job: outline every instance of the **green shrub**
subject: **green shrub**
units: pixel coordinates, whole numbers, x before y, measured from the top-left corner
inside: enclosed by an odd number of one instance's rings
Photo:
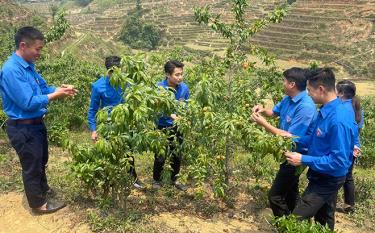
[[[47,117],[46,118],[48,125],[52,126],[56,124],[69,129],[78,129],[85,125],[87,117],[87,111],[89,104],[91,93],[91,85],[97,78],[99,74],[104,73],[104,70],[102,70],[98,67],[89,63],[79,60],[79,58],[74,57],[70,54],[66,54],[52,59],[46,56],[38,63],[37,68],[48,84],[58,86],[62,84],[69,84],[74,85],[79,92],[75,97],[57,101],[49,105]]]
[[[356,201],[360,203],[368,203],[369,201],[373,201],[375,197],[375,188],[374,190],[375,184],[375,180],[371,179],[372,178],[361,177],[355,176],[355,193]]]
[[[131,16],[125,23],[123,27],[121,32],[120,39],[126,44],[133,48],[138,49],[156,49],[160,42],[161,38],[161,33],[160,29],[156,26],[150,23],[146,23],[137,16]]]
[[[312,222],[308,220],[304,220],[302,221],[298,220],[296,216],[291,215],[289,216],[285,216],[278,218],[276,218],[273,222],[274,226],[276,227],[278,232],[283,233],[329,233],[333,232],[327,227],[329,226],[324,226],[318,223]]]
[[[358,162],[360,166],[368,168],[375,166],[375,129],[374,131],[375,125],[375,98],[365,97],[361,101],[362,108],[364,112],[364,118],[365,122],[360,134],[361,138],[361,143],[362,155],[358,158]]]

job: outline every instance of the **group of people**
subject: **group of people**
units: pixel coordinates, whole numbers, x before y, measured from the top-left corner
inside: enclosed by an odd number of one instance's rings
[[[52,213],[66,206],[66,204],[53,199],[56,193],[48,184],[46,174],[46,168],[48,161],[48,145],[47,132],[44,122],[44,117],[47,112],[47,106],[50,101],[74,96],[78,93],[74,86],[64,84],[59,87],[48,86],[46,82],[35,69],[35,61],[40,57],[44,42],[44,35],[37,29],[33,27],[23,27],[18,30],[15,35],[16,50],[3,65],[0,75],[0,88],[3,104],[3,110],[8,117],[6,130],[10,143],[17,153],[21,165],[24,188],[28,203],[33,213],[40,214]],[[108,71],[106,75],[97,80],[92,86],[92,92],[88,115],[88,121],[92,139],[94,143],[98,140],[95,116],[99,109],[106,107],[112,108],[119,104],[124,103],[124,90],[111,86],[109,80],[113,72],[113,67],[119,67],[121,59],[115,55],[106,58],[105,65]],[[172,122],[178,117],[175,113],[160,118],[157,123],[157,128],[164,131],[168,136],[167,152],[170,156],[172,169],[171,184],[178,189],[184,191],[188,188],[177,181],[181,163],[181,154],[175,147],[174,139],[181,144],[182,136]],[[170,60],[164,66],[166,77],[158,85],[173,92],[177,101],[187,101],[190,95],[189,88],[183,81],[183,70],[184,64],[178,61]],[[156,154],[154,162],[153,177],[153,188],[157,189],[162,187],[161,178],[164,164],[166,159],[166,155]],[[134,159],[132,157],[130,174],[134,177],[134,186],[141,189],[144,187],[137,177],[134,164]]]
[[[314,217],[316,221],[333,229],[338,190],[344,185],[345,201],[344,212],[354,211],[354,185],[352,173],[355,158],[360,154],[359,132],[363,124],[363,116],[354,83],[347,81],[336,82],[334,72],[328,68],[313,69],[292,68],[285,71],[283,84],[285,97],[270,110],[258,104],[252,108],[251,119],[273,134],[293,138],[295,145],[290,152],[285,153],[287,160],[280,167],[269,193],[269,202],[275,216],[294,214],[303,219]],[[3,103],[3,110],[8,117],[7,124],[7,132],[10,142],[17,153],[22,167],[23,184],[29,205],[33,212],[41,214],[54,212],[64,207],[64,204],[50,199],[55,193],[48,185],[45,169],[48,159],[48,148],[47,133],[43,119],[50,101],[76,95],[77,91],[72,85],[62,85],[58,87],[48,86],[42,77],[36,72],[34,63],[40,57],[44,42],[44,35],[34,27],[23,27],[16,32],[15,39],[16,50],[3,65],[0,75],[0,87]],[[88,115],[88,120],[91,137],[94,144],[98,139],[95,116],[99,109],[106,107],[111,108],[124,102],[124,90],[111,86],[109,81],[113,72],[113,68],[120,66],[121,59],[115,55],[106,58],[105,63],[108,73],[92,84],[92,92]],[[175,148],[175,140],[181,145],[183,138],[174,124],[174,120],[179,116],[172,115],[160,117],[156,127],[170,136],[167,151],[171,156],[172,178],[171,183],[180,190],[186,190],[186,186],[177,182],[181,161],[181,155]],[[184,64],[178,61],[170,60],[164,66],[166,77],[157,84],[172,91],[177,101],[187,101],[190,95],[189,88],[183,81],[183,70]],[[162,187],[161,176],[166,156],[156,153],[153,168],[153,189]],[[307,174],[309,183],[302,197],[299,196],[299,176],[296,172],[296,167],[303,165],[309,167]],[[132,158],[132,168],[130,172],[134,179],[134,187],[144,188],[137,176],[134,164],[134,158]],[[279,127],[272,126],[265,117],[279,117]],[[315,106],[320,105],[319,111]]]
[[[99,109],[106,107],[110,109],[124,102],[124,89],[114,87],[110,84],[109,80],[113,72],[113,67],[120,67],[121,58],[116,56],[111,56],[106,58],[105,65],[108,71],[106,76],[100,77],[92,86],[92,91],[90,104],[88,112],[88,118],[89,128],[91,132],[91,138],[93,142],[97,142],[98,136],[96,129],[96,115]],[[177,176],[180,170],[181,162],[181,153],[175,147],[175,141],[180,144],[182,144],[182,136],[173,123],[177,117],[176,113],[169,116],[162,116],[157,123],[157,128],[163,131],[168,137],[168,148],[165,149],[171,157],[171,165],[172,169],[171,180],[173,186],[180,190],[184,191],[188,188],[177,181]],[[166,75],[165,79],[159,82],[158,85],[173,92],[177,101],[186,101],[189,99],[190,95],[189,87],[183,82],[183,70],[184,64],[175,60],[168,60],[164,66],[164,71]],[[166,159],[166,155],[156,154],[155,156],[153,170],[153,188],[158,189],[162,187],[161,178],[164,164]],[[134,179],[134,187],[143,190],[144,186],[138,178],[135,170],[134,157],[132,157],[130,161],[131,165],[130,172]]]
[[[328,225],[330,229],[334,229],[337,194],[340,188],[344,186],[344,196],[345,206],[337,210],[347,213],[354,211],[354,184],[352,171],[355,159],[360,155],[360,149],[359,135],[360,129],[363,125],[363,113],[361,109],[359,100],[356,96],[356,88],[353,82],[345,80],[336,83],[335,76],[330,68],[311,69],[291,68],[283,73],[284,79],[283,84],[285,97],[271,109],[266,109],[257,104],[253,109],[251,119],[271,133],[286,137],[292,137],[295,144],[291,151],[285,153],[287,161],[281,164],[268,195],[269,203],[274,215],[278,217],[294,214],[301,219],[315,218],[315,220],[323,225]],[[299,196],[299,173],[295,171],[297,166],[305,166],[309,167],[307,174],[308,184],[302,196]],[[272,126],[265,117],[279,116],[279,127]],[[316,110],[316,105],[320,105],[320,109]]]

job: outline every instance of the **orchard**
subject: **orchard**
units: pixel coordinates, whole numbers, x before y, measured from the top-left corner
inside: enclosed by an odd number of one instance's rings
[[[49,84],[62,83],[71,83],[79,90],[79,94],[69,101],[62,100],[52,105],[46,118],[50,143],[63,149],[70,156],[64,167],[65,174],[52,181],[65,192],[72,206],[82,198],[96,208],[100,214],[89,214],[89,220],[97,231],[115,231],[117,227],[126,225],[123,220],[136,222],[129,231],[134,230],[140,217],[135,214],[133,204],[139,201],[136,206],[146,209],[155,202],[153,191],[146,191],[146,200],[132,198],[134,179],[129,175],[132,157],[137,161],[146,161],[149,165],[155,154],[165,154],[169,136],[162,130],[157,129],[156,122],[161,116],[174,114],[178,116],[174,123],[183,136],[183,143],[174,145],[183,155],[182,164],[179,180],[189,185],[189,194],[178,194],[198,205],[207,202],[215,203],[219,212],[236,209],[236,200],[241,188],[254,198],[258,208],[266,208],[267,192],[281,163],[286,161],[284,153],[294,147],[293,139],[270,134],[251,120],[252,108],[258,104],[271,107],[283,98],[283,72],[276,64],[276,57],[249,41],[258,31],[267,30],[268,25],[280,23],[288,12],[288,6],[277,8],[263,18],[248,22],[244,14],[249,3],[245,0],[231,0],[231,14],[234,20],[229,23],[223,20],[220,15],[212,13],[208,6],[194,8],[195,21],[229,41],[224,56],[213,55],[205,56],[180,47],[144,53],[134,53],[122,54],[120,67],[115,68],[110,80],[111,85],[124,91],[124,102],[110,109],[104,108],[96,114],[99,138],[96,144],[80,138],[87,135],[87,112],[91,91],[91,84],[101,75],[107,74],[103,68],[80,59],[73,54],[66,53],[53,57],[48,55],[52,48],[69,30],[69,23],[64,19],[65,12],[58,13],[54,24],[47,32],[47,49],[36,67]],[[365,115],[365,126],[361,133],[362,155],[357,162],[359,168],[368,171],[375,166],[375,130],[375,102],[373,97],[365,97],[362,102]],[[165,78],[162,66],[169,58],[185,62],[184,81],[190,88],[190,99],[186,101],[176,101],[173,92],[158,87],[157,83]],[[281,232],[330,232],[326,227],[308,222],[298,223],[293,217],[274,220],[273,224]],[[374,180],[358,177],[359,209],[364,212],[367,205],[374,205]],[[9,30],[0,39],[7,47],[3,50],[11,51]],[[169,180],[172,168],[168,166],[163,173],[163,180]],[[167,189],[165,196],[173,197],[178,195]],[[303,177],[305,168],[301,165],[297,171]],[[273,118],[272,125],[278,126],[278,120]],[[101,215],[101,211],[105,211],[109,217]],[[149,176],[152,171],[147,171],[145,176]],[[171,159],[167,157],[166,166]],[[2,113],[1,120],[6,120]],[[372,221],[375,214],[371,212]],[[78,139],[71,135],[78,135]]]

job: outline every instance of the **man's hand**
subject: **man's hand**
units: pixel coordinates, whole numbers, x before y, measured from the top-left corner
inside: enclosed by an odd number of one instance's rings
[[[257,105],[252,108],[252,113],[261,113],[265,110],[264,109],[262,105]]]
[[[78,91],[74,88],[74,85],[63,84],[59,87],[62,88],[66,88],[66,89],[71,91],[71,95],[69,96],[73,96],[76,95]]]
[[[267,120],[261,115],[257,112],[258,113],[252,113],[251,118],[253,121],[260,125],[261,125],[265,126],[263,125],[267,124]]]
[[[302,164],[301,162],[302,158],[302,155],[300,153],[294,152],[285,152],[286,160],[287,158],[288,163],[294,166],[298,166]]]
[[[49,100],[52,100],[64,98],[70,96],[74,96],[76,94],[76,90],[71,88],[59,87],[60,88],[56,88],[55,92],[52,93],[47,95]]]
[[[91,138],[94,144],[95,142],[96,144],[96,142],[98,138],[96,130],[95,132],[94,130],[91,134]]]
[[[361,155],[361,151],[359,147],[355,146],[354,145],[353,155],[355,158],[359,157]]]
[[[178,118],[176,114],[171,114],[170,117],[174,120],[176,120]]]
[[[282,131],[281,133],[280,131],[280,136],[287,137],[292,137],[294,136],[290,133],[286,131]]]
[[[75,94],[75,93],[74,89],[70,88],[62,87],[58,87],[57,89],[56,87],[55,93],[59,95],[59,97],[61,97],[74,96]]]
[[[74,89],[74,85],[64,84],[63,84],[59,87],[63,88],[67,88]]]

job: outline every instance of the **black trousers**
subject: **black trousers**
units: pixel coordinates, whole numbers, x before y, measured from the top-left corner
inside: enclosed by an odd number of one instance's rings
[[[315,221],[323,225],[328,225],[331,230],[334,230],[335,219],[335,215],[337,196],[338,191],[343,185],[346,177],[335,177],[313,171],[312,169],[309,169],[307,176],[308,176],[309,182],[307,187],[302,197],[299,201],[296,207],[293,212],[294,215],[299,216],[300,219],[306,219],[314,217]]]
[[[279,217],[291,214],[294,209],[299,198],[299,191],[298,187],[299,183],[299,175],[296,175],[296,167],[290,165],[286,162],[282,163],[270,190],[268,194],[268,198],[271,208],[273,212],[274,216]]]
[[[37,208],[46,203],[46,193],[49,188],[46,175],[46,165],[48,161],[48,146],[47,131],[44,123],[36,125],[7,125],[7,132],[11,145],[17,152],[21,165],[24,188],[30,208]]]
[[[173,127],[165,128],[159,126],[158,129],[162,129],[168,136],[168,142],[169,140],[166,150],[166,154],[162,155],[159,154],[155,154],[154,164],[153,169],[153,179],[156,181],[160,182],[161,180],[161,176],[165,162],[167,156],[171,156],[171,163],[172,171],[171,178],[173,183],[177,180],[177,176],[179,173],[181,164],[181,160],[182,156],[178,149],[176,147],[176,142],[181,145],[183,141],[182,134],[178,132],[177,127]]]
[[[351,166],[348,171],[348,173],[346,177],[345,182],[343,186],[344,192],[344,200],[345,204],[347,204],[351,206],[354,206],[355,204],[355,186],[353,176],[353,169],[355,161],[355,158],[353,158],[353,161]]]
[[[137,175],[135,167],[135,160],[134,156],[128,156],[132,159],[129,161],[129,163],[131,166],[129,172],[129,173],[135,180],[136,182],[137,178]]]

